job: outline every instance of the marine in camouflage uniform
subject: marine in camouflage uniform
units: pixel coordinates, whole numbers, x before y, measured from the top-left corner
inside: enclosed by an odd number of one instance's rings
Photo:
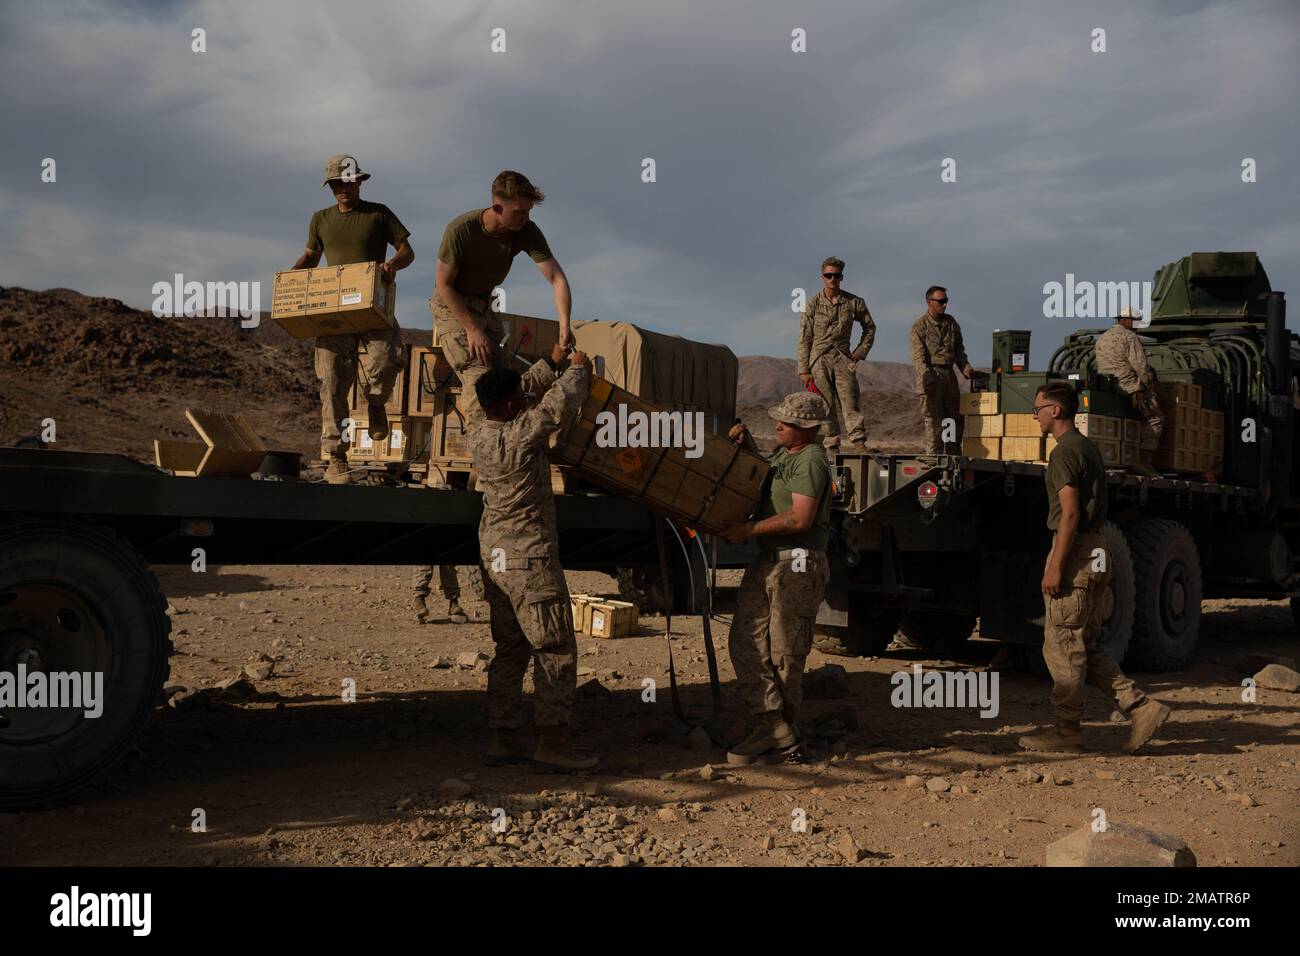
[[[468,616],[459,604],[460,590],[455,567],[447,565],[436,566],[439,582],[439,589],[445,599],[449,602],[448,619],[451,623],[460,624],[468,623]],[[429,615],[428,599],[431,592],[431,585],[435,565],[416,566],[413,570],[413,578],[414,606],[417,622],[421,624],[427,623]]]
[[[863,298],[840,288],[844,261],[831,257],[822,263],[822,276],[825,287],[807,302],[802,312],[797,354],[797,372],[806,385],[810,378],[829,407],[829,418],[823,439],[828,455],[834,455],[840,446],[841,424],[851,443],[860,447],[866,446],[866,430],[860,406],[860,392],[855,365],[867,356],[874,342],[876,331],[874,322]],[[862,336],[857,348],[850,349],[854,324],[862,325]]]
[[[1099,449],[1073,426],[1078,400],[1073,386],[1063,383],[1039,388],[1035,401],[1040,428],[1057,439],[1044,476],[1049,503],[1048,528],[1053,531],[1053,544],[1047,558],[1041,587],[1046,605],[1043,657],[1053,680],[1052,701],[1057,713],[1055,727],[1020,737],[1020,746],[1026,750],[1082,751],[1081,721],[1085,684],[1091,682],[1113,697],[1121,711],[1129,715],[1133,725],[1124,751],[1132,753],[1144,744],[1170,715],[1169,707],[1144,695],[1100,644],[1104,617],[1103,601],[1110,571],[1103,532],[1107,511],[1106,469]]]
[[[974,372],[965,351],[960,327],[954,318],[946,312],[947,292],[943,287],[933,286],[926,293],[927,310],[913,325],[910,331],[910,354],[915,373],[915,390],[919,400],[928,452],[934,454],[960,454],[964,427],[963,417],[960,413],[960,392],[953,366],[957,365],[968,380]],[[955,427],[955,441],[945,444],[943,434],[945,420],[951,420]]]
[[[729,651],[743,701],[751,717],[746,735],[730,747],[728,761],[740,765],[785,754],[798,744],[804,666],[813,641],[813,628],[829,577],[826,549],[829,538],[831,478],[827,457],[817,441],[819,427],[828,421],[828,408],[822,397],[807,392],[792,394],[768,412],[777,422],[778,449],[771,459],[772,475],[755,519],[724,530],[721,536],[735,544],[756,536],[761,550],[759,560],[745,568],[729,636]],[[736,425],[729,436],[753,450],[753,442],[743,425]]]
[[[1094,348],[1097,372],[1115,376],[1121,388],[1129,397],[1135,411],[1144,423],[1140,448],[1140,468],[1134,469],[1154,475],[1154,458],[1164,426],[1164,418],[1153,391],[1155,377],[1148,365],[1144,348],[1137,334],[1132,331],[1134,320],[1141,318],[1141,312],[1134,308],[1124,308],[1116,319],[1116,324],[1097,338]]]
[[[558,343],[549,359],[538,360],[522,377],[513,370],[497,369],[482,375],[476,387],[486,416],[470,434],[469,443],[484,502],[478,537],[495,652],[488,669],[488,716],[493,735],[487,757],[492,764],[528,759],[516,737],[522,722],[522,682],[530,660],[533,665],[535,719],[540,734],[532,761],[543,769],[578,770],[595,767],[597,760],[578,756],[571,748],[570,735],[576,680],[576,644],[567,585],[559,560],[557,524],[547,451],[548,440],[585,400],[591,382],[587,358],[575,352],[572,366],[559,374],[565,350]],[[545,394],[530,408],[523,390]]]
[[[314,369],[319,380],[322,413],[321,454],[327,460],[326,481],[345,484],[351,479],[346,460],[346,444],[342,439],[341,424],[349,415],[349,394],[360,373],[369,416],[368,430],[373,439],[382,439],[389,433],[385,407],[404,361],[398,328],[354,334],[320,336],[315,339]],[[354,157],[340,153],[327,160],[323,185],[333,189],[337,203],[315,213],[310,221],[306,248],[292,269],[317,267],[323,255],[329,266],[377,261],[386,281],[392,281],[396,273],[415,259],[408,241],[409,232],[388,206],[359,199],[360,183],[371,176],[360,169]],[[398,250],[390,262],[382,262],[389,244]],[[359,344],[365,343],[365,352],[358,357]]]

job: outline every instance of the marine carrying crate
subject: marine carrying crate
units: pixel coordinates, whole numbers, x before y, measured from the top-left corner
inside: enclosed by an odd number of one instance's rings
[[[748,519],[757,506],[770,466],[765,459],[720,436],[701,433],[702,453],[698,458],[687,458],[685,447],[630,447],[617,441],[605,446],[598,438],[604,433],[598,423],[602,412],[610,412],[616,421],[650,420],[648,416],[686,416],[687,412],[668,412],[600,378],[594,378],[587,399],[557,435],[550,457],[553,463],[570,466],[577,475],[698,530],[711,533]],[[671,419],[655,418],[660,423]]]

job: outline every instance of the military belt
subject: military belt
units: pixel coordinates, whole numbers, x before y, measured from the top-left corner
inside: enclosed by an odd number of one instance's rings
[[[760,556],[762,560],[774,563],[787,560],[792,560],[797,557],[816,558],[824,556],[826,552],[818,549],[797,548],[791,549],[760,551]]]

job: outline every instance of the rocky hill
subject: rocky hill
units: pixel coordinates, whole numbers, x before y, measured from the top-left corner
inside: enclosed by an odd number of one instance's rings
[[[0,446],[40,433],[45,419],[56,421],[57,448],[120,453],[151,461],[153,438],[193,438],[183,410],[193,406],[243,414],[269,447],[303,452],[308,459],[318,455],[319,401],[310,340],[293,340],[265,315],[255,329],[241,329],[236,318],[157,317],[113,299],[88,296],[69,289],[32,290],[0,286],[0,385],[6,400],[0,408]],[[913,443],[921,424],[911,389],[911,368],[900,363],[865,363],[860,368],[869,435],[886,447]],[[772,433],[764,408],[800,387],[792,359],[749,356],[741,358],[737,406],[761,440]],[[404,338],[413,344],[429,341],[428,330],[404,330]]]

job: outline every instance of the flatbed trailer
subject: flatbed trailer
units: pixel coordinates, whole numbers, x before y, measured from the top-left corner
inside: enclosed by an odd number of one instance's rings
[[[197,572],[225,565],[478,565],[479,492],[403,486],[360,486],[277,479],[182,477],[122,456],[37,449],[0,449],[0,810],[34,807],[61,800],[107,775],[135,745],[166,684],[172,650],[167,601],[150,566],[179,564]],[[609,494],[556,495],[561,561],[566,569],[640,574],[646,582],[658,578],[659,553],[654,515],[638,505]],[[92,718],[76,707],[18,707],[5,700],[24,674],[103,674],[103,714]],[[704,587],[705,544],[681,532],[668,535],[671,579],[697,601]],[[751,561],[755,549],[708,539],[709,563],[732,568]]]

